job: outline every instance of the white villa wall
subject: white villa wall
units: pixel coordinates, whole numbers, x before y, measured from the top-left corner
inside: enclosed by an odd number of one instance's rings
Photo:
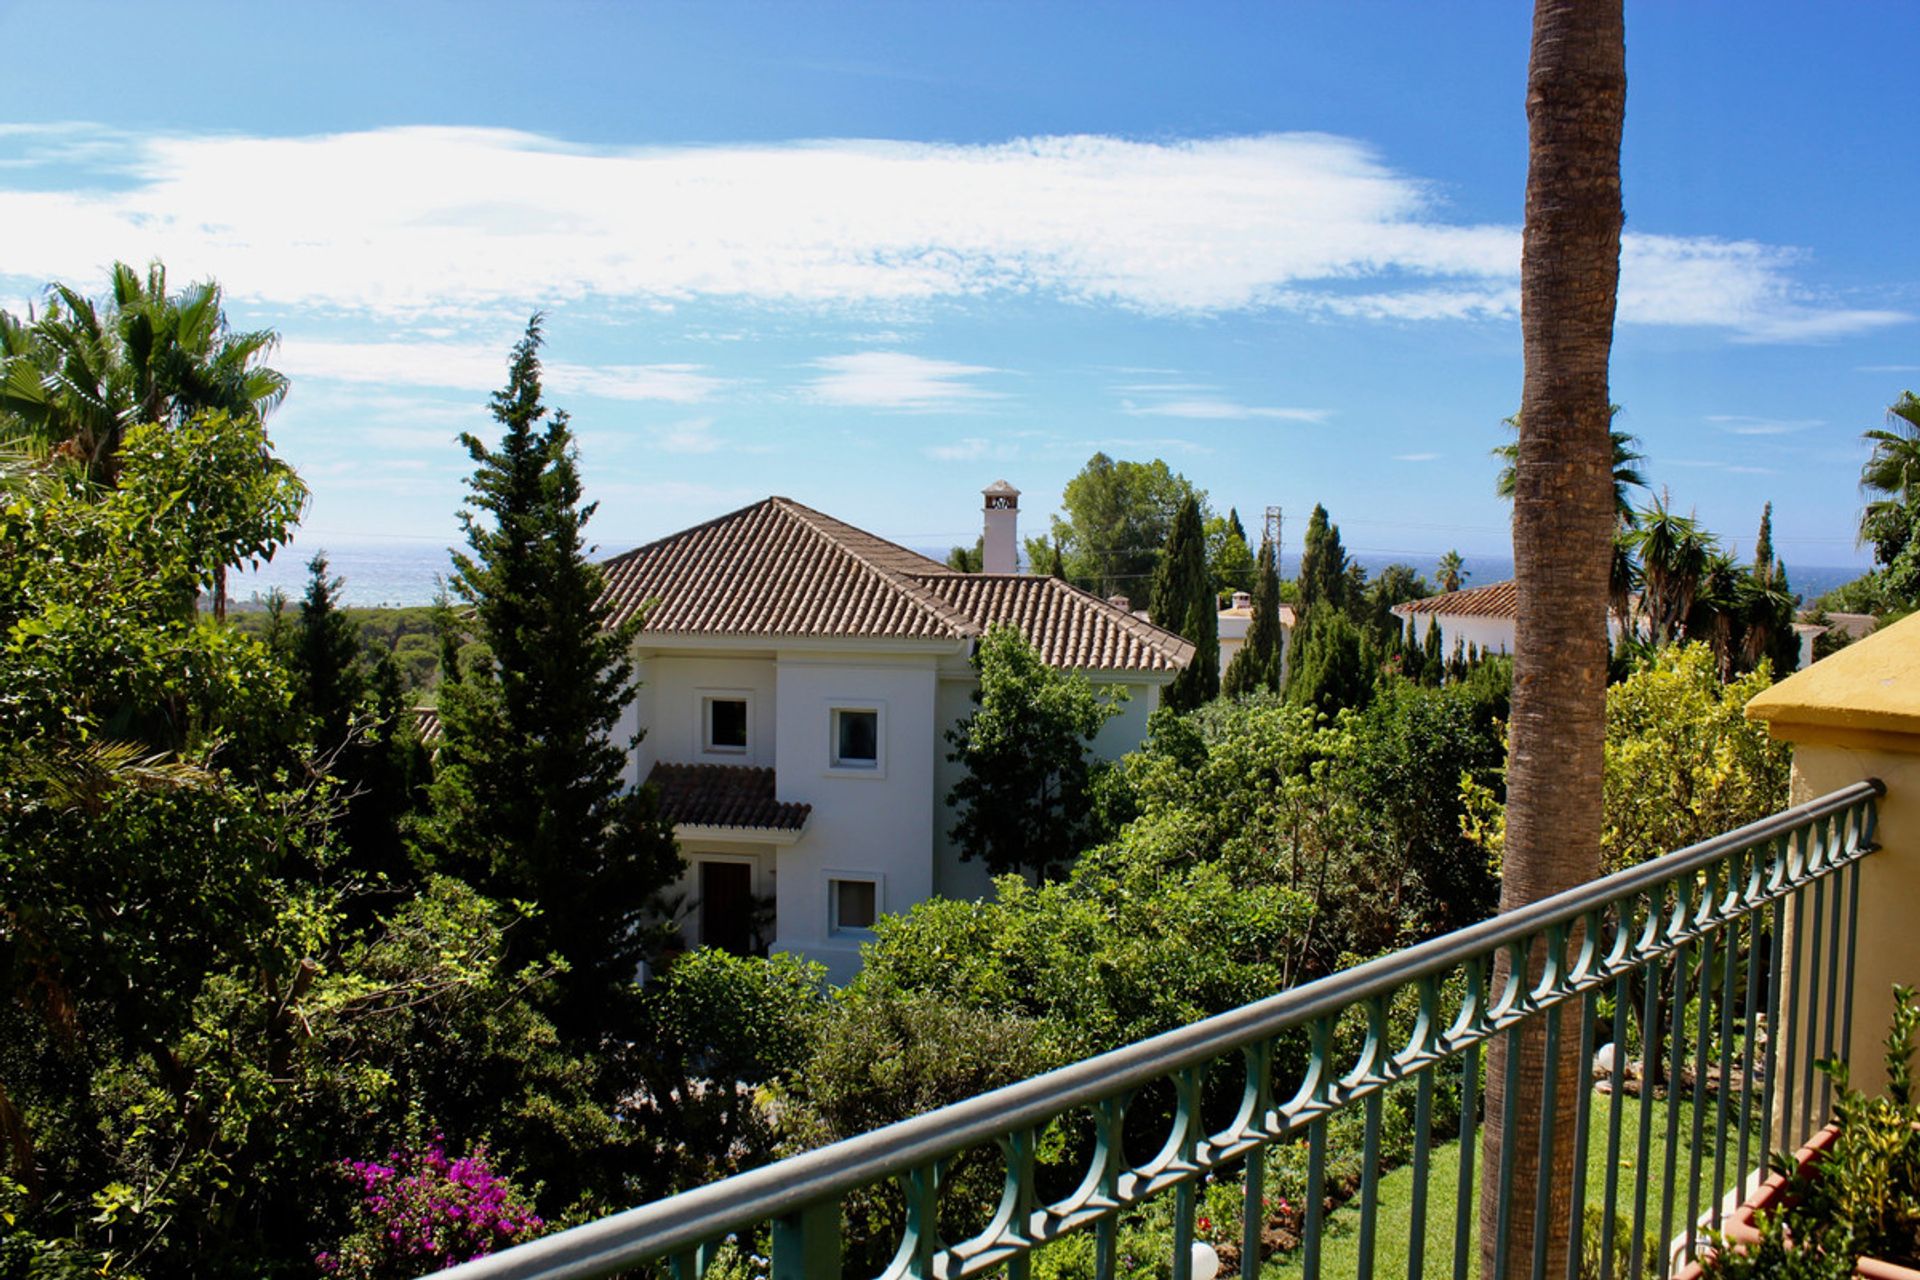
[[[934,657],[899,660],[783,655],[779,661],[775,761],[780,799],[814,806],[800,841],[779,851],[777,949],[798,951],[827,964],[835,981],[846,981],[858,967],[859,936],[830,936],[828,882],[837,873],[874,877],[879,883],[878,906],[881,913],[896,913],[935,894],[932,829],[935,803],[936,675]],[[877,707],[882,711],[878,769],[834,769],[830,762],[833,707]]]
[[[1510,618],[1456,615],[1414,614],[1415,634],[1423,643],[1432,626],[1437,622],[1441,629],[1444,654],[1450,659],[1456,640],[1488,652],[1510,654],[1514,651],[1515,621]]]
[[[653,761],[770,767],[775,764],[776,706],[778,690],[776,664],[771,656],[726,658],[685,655],[656,655],[645,661],[643,675],[648,703],[648,735],[643,747]],[[747,751],[709,751],[704,748],[703,699],[708,696],[743,696],[750,704]]]

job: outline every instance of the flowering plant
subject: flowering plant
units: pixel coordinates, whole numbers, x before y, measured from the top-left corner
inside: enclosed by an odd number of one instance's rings
[[[537,1235],[544,1225],[522,1193],[492,1168],[484,1143],[462,1158],[449,1158],[442,1137],[437,1135],[422,1149],[396,1149],[383,1160],[344,1160],[336,1167],[359,1193],[349,1232],[336,1248],[316,1255],[315,1262],[322,1274],[348,1280],[384,1280],[388,1277],[411,1277],[479,1257]]]

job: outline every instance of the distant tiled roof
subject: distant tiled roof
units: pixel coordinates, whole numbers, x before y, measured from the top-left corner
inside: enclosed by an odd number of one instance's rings
[[[419,706],[414,708],[415,724],[420,742],[428,744],[438,742],[442,736],[442,725],[436,708],[429,706]]]
[[[921,576],[920,583],[973,621],[982,631],[995,624],[1012,624],[1026,636],[1050,666],[1110,670],[1182,670],[1193,656],[1194,646],[1187,640],[1144,621],[1079,588],[1052,577],[1012,574],[965,574],[948,572]]]
[[[1192,658],[1190,643],[1069,585],[1027,575],[967,575],[786,498],[774,497],[605,561],[603,567],[616,623],[639,614],[645,636],[844,637],[958,640],[976,638],[995,622],[1014,623],[1053,665],[1123,670],[1178,671]]]
[[[662,815],[676,825],[798,831],[803,827],[812,807],[808,804],[777,801],[774,769],[704,764],[679,764],[657,763],[646,780],[659,788]]]
[[[1513,579],[1501,582],[1428,597],[1396,606],[1394,612],[1403,616],[1414,614],[1442,614],[1446,615],[1513,619],[1517,618],[1517,584]]]

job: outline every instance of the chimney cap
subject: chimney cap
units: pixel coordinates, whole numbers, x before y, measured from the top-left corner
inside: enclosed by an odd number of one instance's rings
[[[999,479],[981,491],[986,495],[1005,495],[1018,496],[1020,492],[1004,479]]]
[[[1107,602],[1111,605],[1125,611],[1130,611],[1131,607],[1131,602],[1128,596],[1122,595],[1114,595],[1107,598]]]
[[[1246,609],[1251,607],[1252,601],[1252,595],[1245,591],[1234,591],[1232,595],[1232,601],[1231,608],[1236,609]]]

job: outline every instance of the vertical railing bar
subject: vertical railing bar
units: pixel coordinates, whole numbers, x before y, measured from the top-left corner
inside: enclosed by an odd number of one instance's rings
[[[1797,1073],[1797,1042],[1799,1038],[1799,992],[1801,973],[1800,954],[1804,944],[1804,889],[1798,889],[1781,901],[1791,914],[1792,948],[1783,958],[1783,965],[1775,969],[1776,981],[1783,973],[1787,980],[1787,1001],[1782,1023],[1784,1034],[1781,1067],[1782,1087],[1780,1093],[1781,1120],[1779,1138],[1782,1149],[1791,1152],[1800,1144],[1794,1125],[1794,1104]],[[1784,933],[1786,921],[1777,921]]]
[[[1325,1188],[1326,1121],[1324,1114],[1315,1117],[1309,1124],[1308,1133],[1309,1148],[1303,1273],[1304,1280],[1319,1280],[1321,1257]]]
[[[1720,1042],[1719,1071],[1715,1092],[1714,1168],[1710,1211],[1714,1230],[1720,1228],[1720,1208],[1728,1187],[1725,1180],[1728,1151],[1727,1125],[1730,1102],[1729,1090],[1733,1067],[1733,1023],[1735,959],[1739,952],[1743,917],[1733,913],[1736,900],[1743,895],[1734,886],[1744,879],[1745,853],[1741,850],[1730,864],[1727,883],[1729,897],[1723,909],[1730,919],[1722,927],[1722,978],[1720,1004]]]
[[[1453,1280],[1468,1280],[1473,1213],[1475,1206],[1474,1193],[1475,1173],[1480,1151],[1476,1135],[1479,1101],[1480,1044],[1476,1040],[1467,1049],[1462,1059],[1460,1156],[1455,1216]],[[1478,985],[1471,972],[1469,999],[1474,995]]]
[[[819,1277],[840,1276],[842,1267],[841,1207],[837,1199],[806,1206],[793,1214],[773,1220],[772,1229],[772,1252],[770,1280],[815,1280]]]
[[[1102,1162],[1099,1195],[1105,1204],[1115,1207],[1118,1201],[1118,1182],[1124,1160],[1123,1131],[1125,1100],[1119,1096],[1097,1102],[1095,1115]],[[1096,1280],[1114,1280],[1118,1262],[1117,1245],[1118,1211],[1116,1207],[1097,1220],[1095,1227]]]
[[[1358,1280],[1372,1280],[1374,1261],[1378,1200],[1380,1134],[1385,1090],[1376,1089],[1365,1098],[1364,1108],[1363,1158],[1360,1189],[1360,1221],[1358,1247]]]
[[[1033,1128],[1025,1128],[1008,1136],[1005,1147],[1012,1194],[1011,1200],[1012,1214],[1011,1219],[1012,1237],[1023,1248],[1008,1259],[1006,1266],[1007,1280],[1030,1280],[1033,1244],[1030,1232],[1032,1218],[1037,1202],[1035,1183],[1035,1152],[1038,1135]]]
[[[1846,973],[1843,980],[1845,995],[1841,1045],[1851,1052],[1855,988],[1856,984],[1857,922],[1861,863],[1857,858],[1848,867],[1846,873],[1849,879],[1848,904]]]
[[[1700,1175],[1704,1157],[1703,1142],[1706,1107],[1704,1096],[1710,1043],[1713,967],[1718,951],[1716,933],[1710,930],[1701,938],[1695,1035],[1694,1072],[1691,1090],[1691,1146],[1688,1163],[1689,1173],[1686,1257],[1691,1261],[1695,1257],[1700,1213]],[[1712,895],[1713,877],[1709,871],[1709,899]]]
[[[1761,1170],[1769,1167],[1773,1144],[1776,1083],[1778,1069],[1777,1052],[1782,1031],[1780,989],[1782,975],[1784,932],[1787,911],[1785,898],[1774,899],[1764,918],[1771,918],[1768,933],[1768,968],[1766,972],[1766,1037],[1763,1054],[1760,1147],[1755,1168]]]
[[[1821,961],[1826,887],[1824,879],[1815,879],[1812,884],[1813,906],[1811,913],[1812,929],[1807,959],[1808,975],[1806,1021],[1803,1038],[1805,1043],[1804,1066],[1801,1075],[1800,1129],[1809,1136],[1817,1127],[1813,1106],[1815,1080],[1818,1073],[1815,1065],[1821,1055],[1818,1038],[1820,1026],[1820,1004],[1823,975]]]
[[[1546,1280],[1547,1243],[1551,1228],[1551,1204],[1554,1140],[1557,1116],[1560,1055],[1562,1051],[1562,1005],[1555,1002],[1546,1013],[1544,1067],[1542,1086],[1542,1109],[1536,1158],[1535,1194],[1530,1227],[1531,1253],[1530,1280]],[[1550,970],[1556,966],[1556,957],[1550,954],[1547,961]],[[1551,947],[1562,942],[1557,937]]]
[[[1631,1264],[1624,1280],[1639,1280],[1642,1273],[1645,1232],[1650,1184],[1651,1128],[1654,1105],[1653,1091],[1660,1043],[1659,1005],[1662,982],[1661,971],[1664,961],[1657,959],[1640,971],[1644,989],[1642,1003],[1642,1038],[1636,1151],[1637,1155],[1632,1235],[1629,1244]],[[1665,932],[1659,923],[1663,894],[1656,890],[1649,895],[1649,910],[1657,932]]]
[[[1502,1114],[1502,1140],[1498,1179],[1494,1276],[1506,1277],[1511,1241],[1512,1190],[1515,1177],[1518,1143],[1512,1140],[1519,1090],[1522,1036],[1525,1022],[1513,1024],[1507,1033]],[[1516,963],[1524,976],[1528,951],[1522,949]]]
[[[1624,970],[1615,978],[1612,1053],[1613,1068],[1609,1080],[1610,1097],[1606,1170],[1601,1231],[1601,1267],[1599,1280],[1612,1280],[1612,1265],[1618,1201],[1620,1153],[1624,1112],[1623,1098],[1628,1070],[1626,1031],[1631,994],[1629,971]]]
[[[1823,1058],[1833,1060],[1837,1051],[1835,1039],[1842,981],[1840,969],[1840,936],[1844,913],[1841,893],[1844,874],[1834,876],[1827,969],[1828,988],[1825,1017]],[[1831,1076],[1821,1072],[1821,1116],[1823,1121],[1831,1115]],[[1836,844],[1830,847],[1828,860],[1830,864],[1840,851]],[[1840,829],[1831,829],[1830,838],[1837,841],[1842,838]]]
[[[1755,1041],[1759,1031],[1759,983],[1763,936],[1762,923],[1764,916],[1760,908],[1749,909],[1744,920],[1747,938],[1746,997],[1744,1012],[1740,1071],[1742,1081],[1739,1118],[1738,1157],[1735,1172],[1735,1183],[1743,1188],[1752,1168],[1750,1164],[1754,1093]],[[1716,1215],[1716,1229],[1720,1223]]]
[[[1687,972],[1693,945],[1684,941],[1673,954],[1673,992],[1669,1010],[1667,1092],[1660,1227],[1659,1238],[1663,1248],[1674,1236],[1673,1221],[1678,1180],[1676,1176],[1680,1123],[1678,1114],[1681,1090],[1681,1075],[1685,1062],[1685,1019]],[[1682,900],[1690,903],[1690,885],[1683,885],[1678,888]]]
[[[673,1254],[669,1260],[672,1280],[699,1280],[704,1270],[698,1255],[699,1251],[694,1248]]]
[[[1241,1272],[1242,1280],[1257,1280],[1260,1269],[1260,1250],[1266,1218],[1265,1161],[1266,1143],[1261,1143],[1248,1152],[1244,1169]],[[1263,1041],[1247,1049],[1245,1057],[1247,1070],[1246,1100],[1252,1125],[1262,1127],[1272,1104],[1272,1041]]]
[[[1575,1078],[1578,1091],[1575,1121],[1575,1147],[1573,1159],[1573,1182],[1570,1200],[1571,1218],[1566,1280],[1577,1280],[1584,1228],[1587,1165],[1593,1084],[1593,1044],[1596,1026],[1598,988],[1590,988],[1583,994],[1578,1068]],[[1596,928],[1598,920],[1589,919],[1588,929]]]
[[[1176,1184],[1174,1200],[1174,1225],[1172,1271],[1172,1280],[1191,1280],[1196,1186],[1195,1179],[1189,1178]]]
[[[1434,1078],[1434,1068],[1430,1066],[1417,1073],[1412,1168],[1412,1201],[1410,1214],[1407,1280],[1422,1280],[1424,1272],[1424,1252],[1427,1210],[1427,1182],[1430,1167],[1431,1119]],[[1464,1147],[1461,1152],[1462,1161],[1470,1157]]]

